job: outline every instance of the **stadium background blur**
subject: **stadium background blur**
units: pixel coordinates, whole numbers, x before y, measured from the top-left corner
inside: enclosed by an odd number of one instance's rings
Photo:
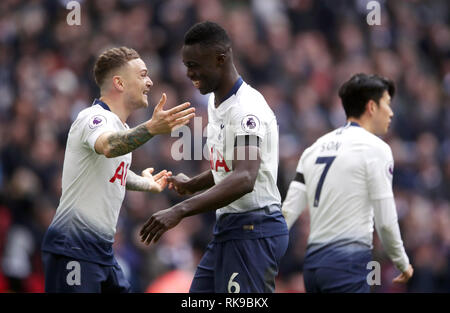
[[[163,91],[168,95],[168,107],[189,100],[196,108],[205,128],[207,119],[207,97],[199,94],[186,77],[180,54],[184,32],[197,21],[212,20],[226,27],[233,41],[235,61],[244,80],[262,92],[279,119],[280,139],[279,189],[284,198],[301,153],[321,135],[344,124],[345,116],[337,94],[338,87],[353,74],[359,72],[376,73],[392,78],[398,87],[394,102],[395,118],[386,140],[392,148],[395,161],[394,189],[400,225],[407,253],[415,269],[415,275],[406,286],[394,285],[390,282],[397,272],[383,251],[378,238],[374,235],[374,259],[381,263],[381,285],[373,288],[373,292],[450,292],[450,3],[444,0],[422,1],[381,1],[381,26],[369,26],[366,21],[368,1],[314,1],[310,0],[264,1],[173,0],[163,1],[115,0],[81,1],[81,26],[68,26],[66,0],[1,0],[0,8],[0,292],[42,292],[44,284],[40,253],[41,239],[55,212],[61,192],[61,176],[66,138],[70,126],[79,111],[90,105],[99,92],[93,80],[92,69],[96,57],[107,47],[124,45],[135,48],[147,64],[154,84],[150,96],[151,104],[156,104]],[[163,236],[159,244],[146,247],[138,241],[138,230],[151,213],[182,200],[173,191],[167,190],[157,195],[128,191],[119,219],[115,246],[116,255],[132,284],[133,291],[170,292],[187,291],[196,265],[212,235],[214,213],[189,218]],[[194,175],[208,168],[209,161],[175,161],[171,155],[171,145],[177,138],[158,136],[133,153],[132,168],[136,173],[149,166]],[[303,292],[302,265],[308,231],[308,215],[304,214],[291,230],[289,250],[282,261],[276,292]],[[152,109],[137,111],[127,123],[133,127],[151,117]]]

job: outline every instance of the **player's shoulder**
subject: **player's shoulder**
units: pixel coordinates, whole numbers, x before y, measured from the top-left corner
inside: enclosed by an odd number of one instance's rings
[[[267,102],[264,97],[258,90],[254,88],[250,85],[244,82],[242,86],[238,91],[236,94],[237,100],[241,102],[245,102],[247,107],[257,107],[264,106],[264,107],[268,106]]]
[[[114,114],[98,105],[93,105],[86,108],[79,112],[75,121],[74,120],[74,124],[88,124],[90,128],[94,129],[100,126],[108,123],[108,120],[112,120],[114,118]]]
[[[254,115],[263,122],[264,121],[272,120],[275,116],[273,112],[262,94],[257,90],[244,82],[241,88],[237,91],[235,101],[231,107],[231,112],[232,116],[237,118],[242,117],[248,115]]]
[[[76,119],[84,119],[97,114],[109,115],[106,113],[111,113],[98,105],[93,105],[88,107],[87,107],[80,111],[78,114]]]
[[[379,137],[363,129],[360,129],[360,134],[358,138],[364,145],[369,156],[371,155],[374,156],[376,155],[385,157],[386,158],[392,158],[392,151],[389,145],[383,140]]]
[[[309,157],[309,156],[314,155],[315,151],[321,147],[323,143],[324,142],[330,139],[333,134],[333,132],[329,132],[325,134],[316,139],[313,143],[304,150],[300,158],[299,162],[301,162]]]
[[[321,146],[323,142],[326,142],[333,139],[336,135],[336,130],[332,130],[334,131],[329,131],[329,132],[323,135],[316,139],[314,143],[309,147],[310,150],[314,150],[316,147]]]

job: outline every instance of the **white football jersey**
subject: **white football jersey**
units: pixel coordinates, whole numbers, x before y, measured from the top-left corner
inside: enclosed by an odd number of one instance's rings
[[[216,108],[214,102],[214,94],[210,95],[208,107],[207,145],[210,155],[210,164],[216,186],[233,171],[233,161],[235,145],[243,146],[244,142],[240,141],[247,135],[255,135],[261,140],[259,144],[261,163],[253,191],[217,211],[217,216],[226,213],[241,213],[273,205],[280,205],[281,199],[276,183],[278,167],[278,127],[276,117],[262,95],[256,90],[240,79],[235,85],[229,97]],[[236,157],[244,159],[244,154]],[[256,159],[256,155],[246,156]]]
[[[393,197],[392,187],[393,167],[393,156],[390,148],[386,143],[357,124],[348,122],[346,126],[335,130],[319,138],[312,146],[305,150],[300,159],[297,169],[297,173],[303,174],[311,220],[308,244],[321,244],[347,240],[360,242],[372,247],[373,225],[373,208],[370,200],[384,199]]]
[[[126,192],[126,176],[131,163],[132,157],[131,153],[115,158],[107,158],[103,155],[96,153],[94,146],[97,139],[102,133],[109,131],[117,132],[129,129],[128,125],[122,123],[118,116],[110,111],[103,102],[96,100],[92,106],[80,112],[70,128],[65,153],[62,178],[62,194],[58,208],[48,232],[48,237],[43,245],[43,250],[68,255],[76,252],[83,259],[97,258],[101,251],[109,251],[114,239],[119,212]],[[92,247],[99,245],[99,249]]]

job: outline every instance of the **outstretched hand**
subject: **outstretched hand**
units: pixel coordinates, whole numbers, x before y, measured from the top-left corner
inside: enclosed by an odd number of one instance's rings
[[[192,194],[188,187],[189,182],[190,178],[186,175],[182,173],[177,174],[179,175],[168,177],[168,179],[167,180],[169,184],[168,188],[170,189],[174,189],[178,194],[183,195],[188,195]]]
[[[154,172],[154,168],[148,168],[143,171],[142,172],[142,177],[146,179],[149,184],[149,191],[154,193],[158,193],[164,190],[166,187],[168,183],[168,178],[170,178],[172,174],[172,172],[170,171],[164,170],[154,175],[151,174]]]
[[[152,117],[147,123],[147,128],[151,135],[163,134],[172,132],[174,130],[187,124],[195,115],[195,108],[188,108],[190,105],[189,101],[184,103],[166,111],[162,109],[166,102],[167,98],[166,94],[164,92],[159,102],[155,107]]]

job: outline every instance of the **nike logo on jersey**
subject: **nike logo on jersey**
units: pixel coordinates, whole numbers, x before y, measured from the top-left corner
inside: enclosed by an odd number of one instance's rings
[[[221,140],[222,138],[222,131],[224,127],[224,125],[222,122],[220,126],[221,131],[220,131],[218,136],[218,140]]]

